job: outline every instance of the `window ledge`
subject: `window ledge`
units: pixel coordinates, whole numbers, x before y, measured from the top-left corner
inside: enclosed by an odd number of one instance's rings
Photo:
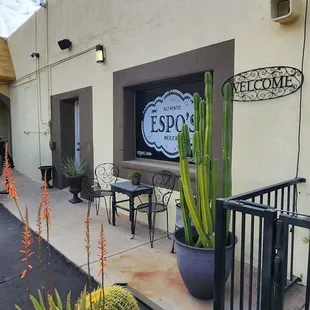
[[[124,161],[122,163],[122,167],[133,170],[138,170],[144,172],[156,173],[157,172],[161,170],[168,170],[172,172],[178,177],[180,177],[180,174],[179,163],[154,160],[140,159],[132,159],[134,160],[130,160]],[[195,167],[190,167],[190,178],[193,179],[195,178]]]

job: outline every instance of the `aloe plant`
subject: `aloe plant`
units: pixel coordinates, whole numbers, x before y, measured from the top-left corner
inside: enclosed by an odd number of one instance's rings
[[[71,292],[68,293],[66,300],[66,304],[64,305],[63,305],[60,297],[56,289],[55,288],[55,292],[56,298],[55,299],[50,295],[48,295],[48,301],[44,300],[43,295],[39,289],[38,292],[38,299],[37,299],[32,295],[30,295],[30,299],[34,310],[72,310],[71,303]],[[23,310],[17,305],[15,305],[15,309],[19,310]]]
[[[216,201],[219,191],[219,181],[218,160],[212,158],[212,151],[213,99],[212,76],[210,72],[205,72],[205,100],[201,99],[198,93],[193,94],[194,114],[194,130],[191,147],[188,126],[184,124],[181,131],[178,135],[178,148],[180,160],[180,167],[181,177],[179,181],[180,198],[181,202],[184,226],[185,240],[186,244],[199,247],[210,248],[214,248],[215,215]],[[232,86],[228,83],[224,85],[224,94],[222,136],[222,160],[223,164],[222,187],[222,197],[229,197],[231,193],[232,182],[231,177],[232,132],[231,134],[232,122]],[[189,157],[192,156],[196,167],[196,194],[194,197],[189,171]],[[190,216],[198,234],[198,240],[194,240],[192,234]],[[230,213],[228,216],[227,225],[230,223]]]

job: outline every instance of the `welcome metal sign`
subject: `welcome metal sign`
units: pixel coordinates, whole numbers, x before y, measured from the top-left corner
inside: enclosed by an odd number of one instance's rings
[[[296,68],[285,66],[272,66],[245,71],[233,76],[224,82],[229,83],[233,86],[233,100],[243,102],[266,100],[273,99],[289,95],[297,91],[302,86],[304,78],[302,72]]]

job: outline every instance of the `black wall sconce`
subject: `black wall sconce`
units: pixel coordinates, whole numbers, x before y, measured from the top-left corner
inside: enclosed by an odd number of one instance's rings
[[[105,53],[104,46],[102,44],[98,44],[96,47],[96,62],[99,63],[103,63],[105,60]]]
[[[40,6],[44,8],[47,8],[47,0],[40,0]]]
[[[39,58],[40,56],[40,54],[38,53],[34,53],[34,52],[30,55],[33,59],[34,57]]]
[[[70,48],[72,46],[72,42],[68,39],[62,39],[64,40],[58,41],[58,44],[61,49],[62,50]]]

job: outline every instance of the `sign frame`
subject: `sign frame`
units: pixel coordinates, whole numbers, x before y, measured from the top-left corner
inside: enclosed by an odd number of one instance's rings
[[[269,100],[287,96],[296,92],[302,87],[304,80],[304,76],[301,70],[290,66],[270,66],[244,71],[234,75],[229,78],[223,83],[222,90],[223,95],[223,88],[226,83],[230,83],[233,88],[233,101],[245,102]]]

